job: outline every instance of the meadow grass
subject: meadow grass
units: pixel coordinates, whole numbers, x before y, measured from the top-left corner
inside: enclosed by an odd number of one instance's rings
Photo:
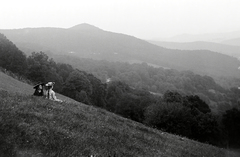
[[[0,90],[0,156],[8,157],[12,156],[23,157],[77,157],[93,155],[98,157],[119,156],[128,157],[132,156],[137,157],[204,157],[237,157],[239,154],[232,152],[206,144],[201,143],[144,126],[144,125],[119,116],[101,109],[79,103],[58,103],[42,98],[24,94],[13,93]]]

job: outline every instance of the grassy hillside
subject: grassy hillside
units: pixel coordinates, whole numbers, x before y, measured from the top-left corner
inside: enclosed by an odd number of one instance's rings
[[[75,104],[65,103],[61,104],[49,101],[48,100],[27,95],[13,94],[1,91],[0,96],[1,101],[0,104],[1,120],[0,125],[2,137],[1,138],[2,144],[0,150],[2,155],[15,154],[18,156],[30,155],[49,156],[86,156],[92,154],[100,156],[160,156],[234,156],[234,154],[218,148],[205,144],[203,144],[146,127],[141,124],[120,117],[103,110],[81,104]]]
[[[228,157],[240,156],[238,154],[214,147],[210,145],[204,144],[147,127],[141,124],[118,116],[101,109],[79,103],[58,103],[42,98],[32,96],[31,86],[20,82],[13,79],[0,72],[0,78],[1,82],[0,87],[0,155],[5,157],[12,156],[24,157],[29,156],[47,157],[56,156],[87,156],[92,154],[98,156],[159,156],[164,157],[185,156],[208,156]]]

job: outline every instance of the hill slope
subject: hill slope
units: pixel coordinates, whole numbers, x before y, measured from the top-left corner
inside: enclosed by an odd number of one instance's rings
[[[233,157],[239,155],[231,152],[184,138],[159,131],[145,126],[141,124],[118,116],[101,109],[96,108],[79,103],[63,103],[61,104],[42,98],[31,96],[31,86],[19,82],[0,72],[1,85],[0,83],[0,130],[1,134],[0,139],[1,143],[0,148],[0,156],[39,156],[43,157],[60,156],[85,156],[93,154],[97,156],[175,156],[217,156],[221,157],[229,156]],[[16,91],[21,93],[14,93],[1,90]],[[4,86],[6,84],[11,86]]]
[[[235,59],[231,57],[209,51],[188,51],[172,50],[157,46],[146,41],[130,36],[122,34],[105,31],[93,26],[86,24],[81,24],[68,29],[56,28],[30,28],[11,30],[0,30],[0,32],[4,34],[21,49],[29,54],[32,51],[42,51],[54,54],[60,54],[69,55],[75,57],[99,59],[103,59],[111,61],[136,62],[145,62],[159,66],[180,70],[191,70],[196,73],[219,76],[236,77],[240,76],[237,69],[239,66],[239,62]],[[224,64],[228,66],[220,66]]]

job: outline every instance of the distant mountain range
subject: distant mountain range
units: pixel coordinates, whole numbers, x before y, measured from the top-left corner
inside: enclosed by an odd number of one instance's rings
[[[180,70],[190,70],[196,73],[205,74],[212,76],[239,77],[240,73],[238,70],[240,63],[237,59],[223,54],[207,50],[178,50],[168,49],[137,38],[132,36],[106,31],[88,24],[81,24],[67,29],[59,28],[30,28],[6,30],[0,30],[8,39],[15,43],[17,47],[29,55],[32,51],[43,51],[47,53],[51,53],[54,55],[60,55],[85,58],[99,59],[103,59],[111,61],[120,61],[134,63],[138,63],[145,62],[151,65],[170,68]]]
[[[198,34],[192,35],[194,34],[183,34],[174,36],[169,38],[163,39],[154,39],[157,41],[177,42],[190,42],[203,41],[210,42],[223,43],[238,46],[240,46],[240,41],[239,43],[240,35],[240,31],[232,31],[234,32],[218,33],[214,33]],[[238,40],[238,42],[235,42],[235,40]]]
[[[236,46],[240,46],[240,36],[239,38],[229,39],[221,42],[224,44],[232,45]]]
[[[188,50],[208,50],[221,53],[227,55],[238,58],[240,57],[240,46],[229,45],[221,43],[208,42],[204,41],[188,42],[175,42],[157,41],[149,41],[149,42],[159,46],[164,47],[170,49]],[[225,42],[227,42],[226,40]]]

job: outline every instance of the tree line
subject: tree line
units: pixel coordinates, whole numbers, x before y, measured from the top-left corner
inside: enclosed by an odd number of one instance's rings
[[[179,72],[171,69],[165,70],[161,68],[154,68],[144,64],[113,63],[100,61],[101,63],[108,63],[103,66],[95,66],[95,72],[89,72],[93,69],[80,70],[74,68],[70,65],[65,63],[57,63],[43,52],[33,53],[28,57],[22,52],[12,43],[6,39],[6,37],[0,35],[0,66],[17,74],[25,77],[35,83],[40,82],[56,81],[55,91],[56,91],[85,104],[91,105],[103,108],[109,111],[158,129],[190,138],[198,141],[205,142],[219,146],[240,146],[240,110],[236,104],[234,108],[226,109],[217,115],[213,113],[211,107],[208,103],[218,99],[228,102],[234,102],[234,98],[237,97],[235,89],[227,90],[216,84],[213,79],[207,76],[196,75],[191,72]],[[106,84],[105,78],[111,78],[112,80]],[[97,61],[94,65],[100,65]],[[115,65],[111,67],[106,65]],[[154,94],[148,91],[154,91]],[[197,92],[202,94],[193,94]],[[207,99],[205,94],[209,95]],[[15,56],[19,56],[18,60]]]
[[[70,64],[79,69],[91,73],[103,82],[110,78],[111,80],[116,81],[121,81],[126,83],[132,87],[139,89],[142,89],[156,93],[161,94],[165,93],[168,90],[178,91],[180,93],[184,95],[197,95],[207,103],[210,107],[213,112],[221,114],[233,107],[239,107],[239,103],[238,101],[240,92],[237,85],[240,79],[231,80],[231,87],[229,84],[228,88],[224,88],[217,83],[215,81],[212,77],[199,75],[194,73],[190,71],[179,71],[172,69],[157,68],[150,66],[146,63],[136,64],[125,63],[119,62],[112,62],[101,60],[97,60],[65,56],[56,58],[58,61]]]

